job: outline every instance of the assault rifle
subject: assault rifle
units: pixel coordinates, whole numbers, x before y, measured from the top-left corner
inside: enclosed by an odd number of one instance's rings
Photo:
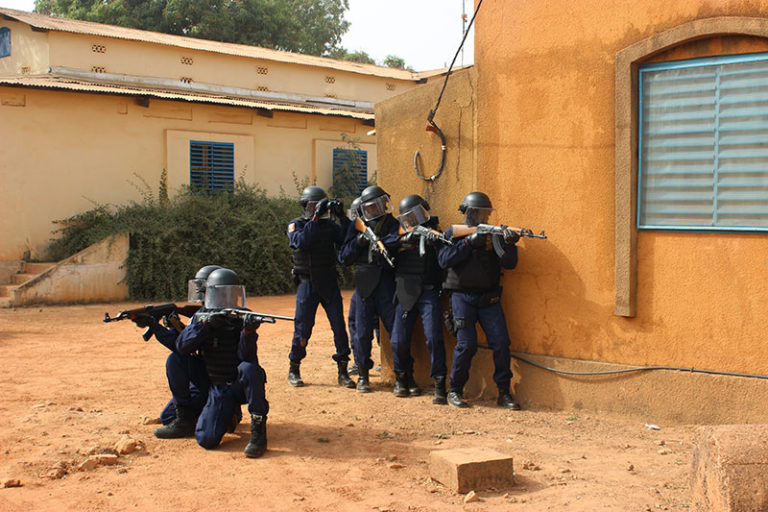
[[[512,227],[504,225],[495,225],[481,224],[477,226],[470,226],[463,224],[457,224],[451,226],[453,238],[461,238],[474,233],[482,235],[492,235],[492,242],[495,253],[500,257],[503,255],[504,251],[501,244],[502,238],[505,243],[510,243],[513,238],[512,233],[516,233],[519,237],[526,237],[542,239],[548,239],[543,229],[539,234],[534,234],[532,230],[526,228]]]
[[[229,319],[235,319],[243,321],[243,323],[248,323],[252,322],[257,323],[269,323],[274,324],[278,320],[295,321],[294,317],[279,315],[260,313],[238,308],[225,308],[220,310],[207,313],[204,313],[210,317],[223,317]]]
[[[384,244],[368,225],[358,216],[355,220],[355,229],[364,235],[364,236],[372,245],[376,247],[382,256],[393,269],[395,265],[393,258],[389,254]]]
[[[445,238],[444,234],[438,231],[421,225],[417,225],[407,230],[401,226],[398,234],[403,235],[407,233],[413,233],[414,235],[419,237],[419,255],[424,256],[426,248],[426,241],[437,241],[446,245],[453,245],[452,241]]]
[[[109,313],[105,313],[104,322],[110,322],[126,320],[126,319],[134,321],[143,317],[151,317],[156,322],[162,318],[167,317],[169,322],[173,328],[180,332],[183,326],[178,319],[178,315],[182,315],[187,317],[191,317],[201,308],[201,304],[187,304],[182,306],[178,306],[174,303],[166,303],[158,305],[147,305],[143,307],[121,311],[114,317],[110,317]],[[146,329],[142,334],[142,338],[147,342],[152,336],[151,329],[148,325]]]

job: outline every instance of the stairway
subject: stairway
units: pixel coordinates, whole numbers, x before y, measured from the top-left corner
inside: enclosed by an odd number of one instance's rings
[[[55,263],[45,262],[38,262],[34,263],[22,261],[14,262],[3,262],[0,266],[4,271],[0,275],[0,307],[10,307],[13,295],[13,291],[21,285],[30,281],[55,265]]]

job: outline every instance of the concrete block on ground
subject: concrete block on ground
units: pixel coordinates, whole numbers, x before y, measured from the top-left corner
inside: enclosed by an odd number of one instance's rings
[[[431,478],[459,493],[465,493],[471,490],[480,490],[492,487],[500,488],[514,485],[513,458],[489,448],[466,448],[462,449],[430,451],[430,474]]]
[[[691,492],[691,499],[692,510],[698,512],[748,512],[768,510],[768,425],[723,425],[702,427],[697,430],[695,437]]]

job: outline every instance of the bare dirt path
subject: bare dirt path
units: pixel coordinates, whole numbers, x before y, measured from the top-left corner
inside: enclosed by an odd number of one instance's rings
[[[331,332],[321,310],[302,370],[307,387],[291,389],[286,379],[292,323],[284,322],[260,327],[259,356],[268,376],[267,393],[271,408],[268,425],[269,451],[262,459],[246,459],[242,454],[250,432],[247,418],[216,450],[204,451],[193,439],[158,440],[144,418],[156,418],[169,397],[163,367],[167,350],[154,340],[144,343],[132,322],[101,323],[103,316],[138,304],[116,304],[0,310],[0,511],[61,510],[92,511],[158,510],[203,511],[418,511],[613,510],[617,511],[688,510],[692,428],[686,426],[648,430],[641,421],[581,412],[507,411],[496,408],[494,402],[482,402],[467,410],[432,405],[429,395],[399,400],[375,372],[372,376],[374,392],[366,395],[336,386]],[[489,447],[515,457],[516,486],[504,489],[476,489],[480,501],[470,503],[429,478],[429,451],[461,447]],[[256,311],[293,315],[293,296],[250,298],[247,306]],[[115,446],[121,439],[138,440],[139,450],[114,457]]]

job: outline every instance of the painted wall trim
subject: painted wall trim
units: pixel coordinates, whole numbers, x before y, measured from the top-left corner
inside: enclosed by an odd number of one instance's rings
[[[637,130],[638,102],[638,68],[639,64],[659,53],[693,40],[723,35],[742,35],[768,38],[768,19],[747,17],[715,17],[692,21],[653,35],[617,52],[615,72],[615,302],[614,315],[634,318],[637,312],[637,231],[636,227],[638,135]]]

